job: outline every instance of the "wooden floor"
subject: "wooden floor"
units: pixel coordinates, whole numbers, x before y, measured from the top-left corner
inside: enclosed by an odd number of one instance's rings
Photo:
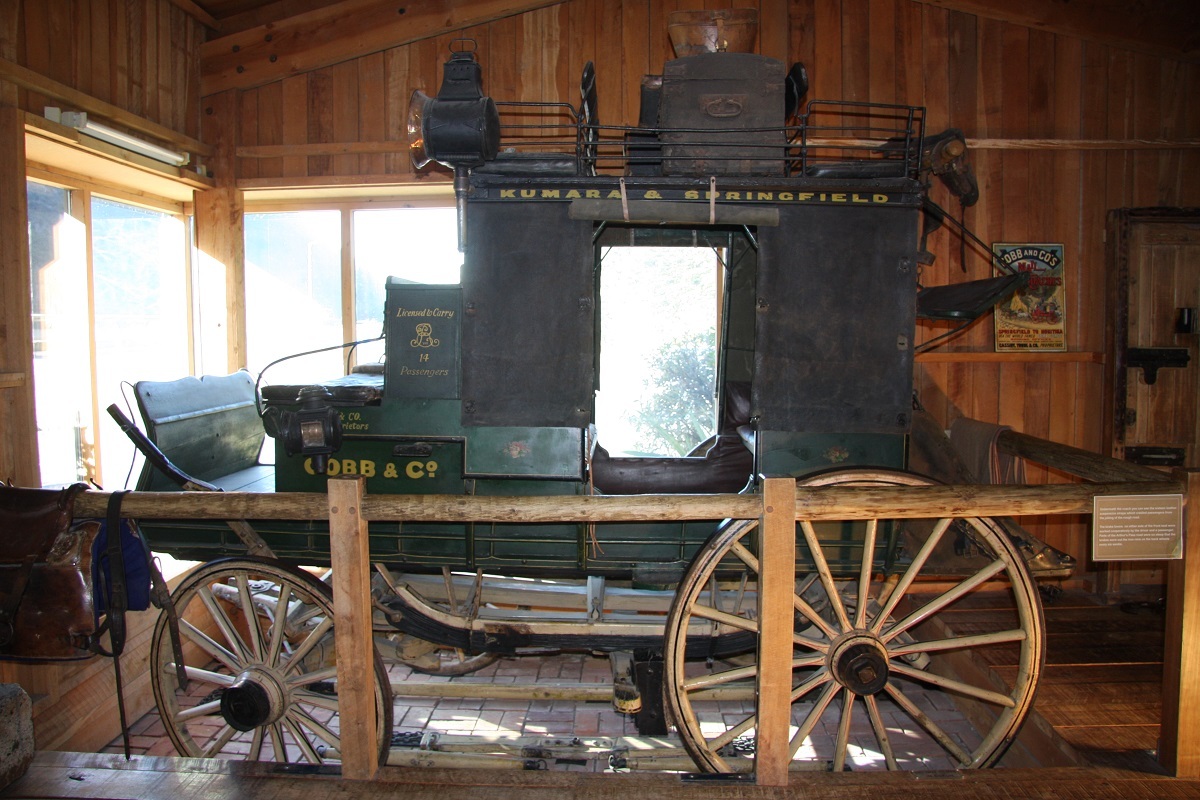
[[[1154,602],[1105,606],[1088,594],[1070,593],[1046,601],[1047,661],[1035,707],[1042,723],[1066,744],[1060,746],[1073,765],[1030,769],[1007,757],[1000,768],[969,773],[942,771],[926,773],[794,773],[787,788],[757,787],[745,782],[659,773],[620,774],[383,768],[374,782],[344,782],[335,768],[309,768],[137,756],[130,762],[111,754],[39,753],[26,776],[0,793],[0,798],[139,798],[174,800],[221,797],[288,799],[330,795],[348,799],[387,797],[453,799],[462,798],[594,798],[627,795],[658,798],[871,798],[875,800],[927,798],[1200,798],[1200,782],[1166,777],[1153,759],[1158,735],[1164,616]],[[983,601],[956,611],[955,629],[987,628],[996,612]],[[999,673],[1013,668],[999,648],[984,656]]]

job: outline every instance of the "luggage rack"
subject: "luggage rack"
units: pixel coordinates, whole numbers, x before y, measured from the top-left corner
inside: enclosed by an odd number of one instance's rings
[[[701,176],[734,172],[724,165],[753,163],[755,172],[789,178],[918,178],[921,167],[924,132],[924,107],[847,101],[812,100],[795,119],[795,124],[772,127],[748,127],[730,131],[691,127],[601,125],[582,104],[578,109],[561,102],[498,102],[504,147],[496,161],[479,168],[481,172],[505,172],[510,168],[550,175],[639,175]]]

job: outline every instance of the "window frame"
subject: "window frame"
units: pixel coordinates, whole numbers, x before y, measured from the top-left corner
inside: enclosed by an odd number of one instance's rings
[[[101,485],[116,487],[115,476],[105,476],[102,455],[106,438],[112,434],[111,426],[102,424],[105,418],[97,372],[98,362],[96,335],[95,259],[93,249],[92,200],[97,198],[172,216],[180,222],[185,233],[182,242],[185,273],[185,301],[188,371],[193,374],[200,359],[195,332],[195,256],[193,204],[127,191],[90,180],[82,176],[65,174],[58,171],[29,164],[25,170],[26,187],[32,182],[66,191],[68,198],[68,214],[84,226],[84,264],[87,288],[87,336],[90,401],[90,420],[93,438],[95,474],[89,477]],[[42,455],[38,450],[39,480]],[[32,333],[32,307],[28,324]],[[26,270],[32,270],[32,264],[26,263]],[[33,421],[37,426],[36,407]],[[35,383],[32,389],[36,395],[37,387]]]

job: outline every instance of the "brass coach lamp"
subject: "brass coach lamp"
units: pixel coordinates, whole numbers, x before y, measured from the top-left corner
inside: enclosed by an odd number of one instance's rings
[[[492,99],[483,95],[481,68],[474,54],[474,42],[471,48],[454,50],[444,66],[443,82],[435,99],[420,90],[415,91],[410,99],[407,126],[410,154],[415,168],[419,169],[434,161],[453,169],[458,221],[458,250],[465,250],[465,221],[466,197],[469,190],[469,170],[495,158],[499,150],[500,134],[499,114]],[[465,43],[471,40],[455,40]]]

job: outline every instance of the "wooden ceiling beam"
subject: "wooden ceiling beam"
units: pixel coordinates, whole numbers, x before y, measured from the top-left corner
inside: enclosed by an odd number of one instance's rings
[[[1121,47],[1158,56],[1190,61],[1200,60],[1200,15],[1193,0],[1071,0],[1067,2],[1050,2],[1046,0],[916,0],[922,3],[1050,32]]]
[[[339,3],[209,41],[200,47],[201,96],[207,96],[229,89],[247,89],[379,51],[560,3],[564,0],[391,0],[344,0]]]
[[[182,10],[188,15],[195,19],[208,28],[214,30],[219,30],[220,26],[216,19],[190,0],[169,0],[169,2]]]

